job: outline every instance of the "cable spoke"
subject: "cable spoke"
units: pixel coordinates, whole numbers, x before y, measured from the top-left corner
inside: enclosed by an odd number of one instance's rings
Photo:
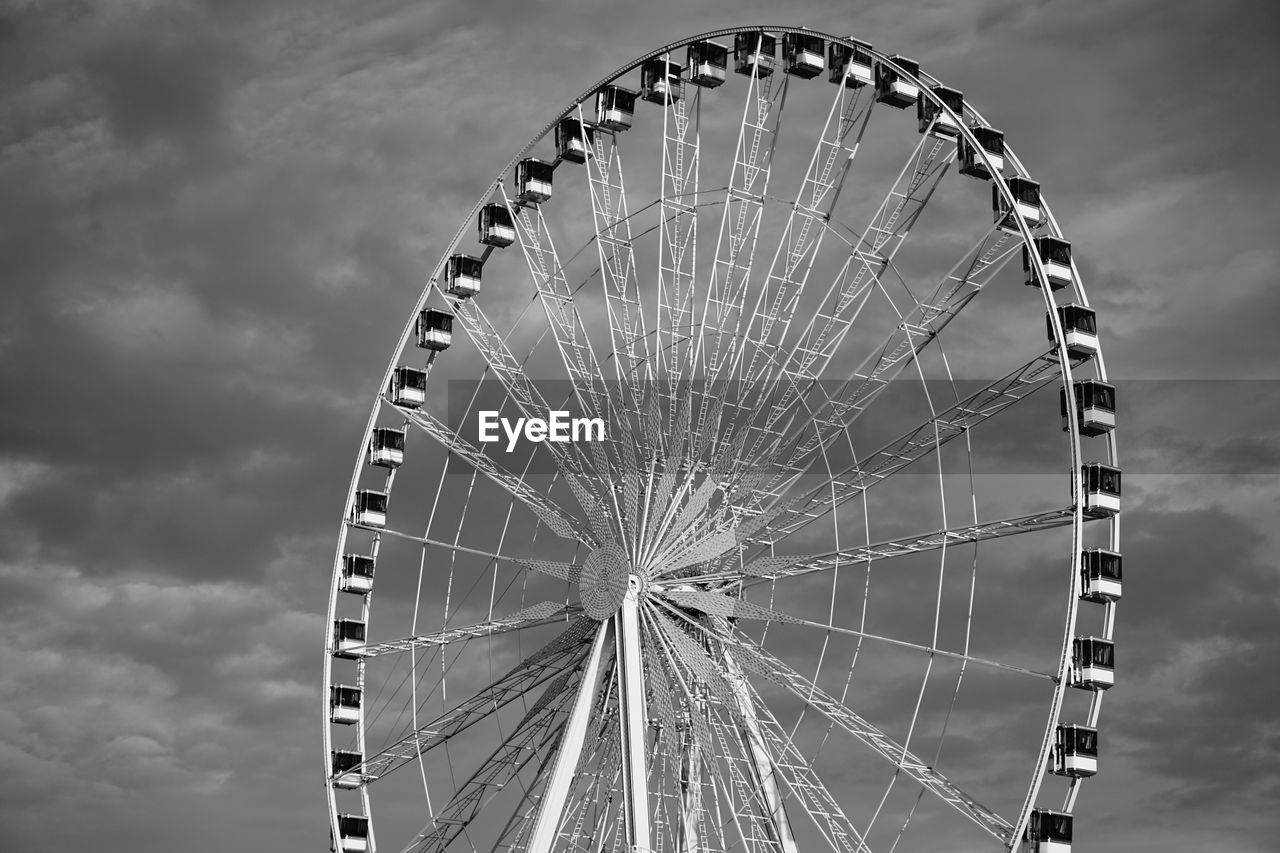
[[[566,687],[570,673],[566,673],[549,687],[543,696],[507,738],[485,759],[448,802],[406,849],[423,853],[441,853],[459,835],[464,832],[485,806],[506,784],[516,779],[528,763],[552,745],[565,728],[561,712],[571,693]]]
[[[361,774],[370,779],[384,776],[444,742],[515,700],[566,671],[577,667],[585,656],[583,642],[597,623],[584,617],[578,619],[563,633],[485,688],[446,713],[365,759],[360,768]]]
[[[799,496],[778,501],[774,506],[758,515],[745,528],[749,533],[743,538],[758,543],[775,543],[898,472],[1059,378],[1057,353],[1049,351],[1031,360],[1013,372],[985,386],[944,411],[928,419],[868,456],[863,463],[850,466]],[[766,535],[755,535],[758,530],[766,530]]]
[[[368,658],[377,656],[445,645],[455,642],[490,636],[563,622],[566,618],[581,612],[581,607],[550,601],[546,601],[520,610],[507,617],[495,619],[456,628],[446,628],[436,632],[353,648],[350,653]]]
[[[733,650],[742,666],[788,690],[793,696],[884,758],[893,766],[902,770],[984,830],[1006,844],[1010,843],[1012,828],[1008,822],[973,798],[933,768],[802,675],[795,671],[740,632],[722,634],[701,623],[690,621],[713,638]]]
[[[597,541],[592,533],[583,528],[582,524],[540,491],[529,486],[522,478],[502,469],[488,456],[439,419],[425,411],[395,407],[411,423],[435,439],[453,454],[460,458],[526,506],[556,535],[566,539],[577,539],[592,548]],[[544,442],[543,447],[554,446]]]

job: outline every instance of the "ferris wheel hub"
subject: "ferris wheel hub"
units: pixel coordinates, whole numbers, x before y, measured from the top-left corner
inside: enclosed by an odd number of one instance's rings
[[[590,552],[583,565],[579,582],[582,605],[587,615],[601,621],[612,617],[619,609],[626,595],[632,572],[630,561],[625,552],[617,544],[609,543]]]

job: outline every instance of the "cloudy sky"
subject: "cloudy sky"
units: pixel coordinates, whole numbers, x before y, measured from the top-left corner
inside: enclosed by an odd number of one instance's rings
[[[1088,849],[1261,851],[1274,848],[1280,787],[1280,575],[1273,556],[1280,545],[1280,354],[1275,141],[1278,15],[1257,2],[1026,3],[1021,0],[857,3],[659,2],[595,4],[295,0],[186,2],[1,0],[0,11],[0,802],[0,848],[21,852],[78,848],[309,851],[327,847],[318,706],[328,569],[350,465],[375,384],[422,282],[457,220],[522,144],[572,97],[631,57],[688,34],[746,23],[784,23],[864,36],[888,52],[902,51],[965,91],[1009,136],[1075,242],[1105,331],[1110,372],[1135,388],[1122,409],[1127,583],[1117,636],[1124,672],[1106,707],[1107,770],[1085,788],[1077,809],[1090,824]]]

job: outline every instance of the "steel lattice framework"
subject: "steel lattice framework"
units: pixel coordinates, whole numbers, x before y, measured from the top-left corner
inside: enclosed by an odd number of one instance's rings
[[[351,480],[334,561],[325,649],[325,777],[333,847],[340,850],[522,850],[792,853],[810,845],[847,853],[895,848],[911,828],[913,848],[1035,849],[1048,767],[1059,769],[1063,725],[1097,729],[1104,691],[1081,680],[1078,641],[1091,619],[1097,643],[1111,645],[1117,596],[1089,595],[1080,565],[1087,549],[1119,554],[1119,512],[1091,504],[1087,465],[1117,466],[1115,431],[1092,428],[1078,382],[1108,380],[1101,349],[1074,343],[1062,305],[1091,311],[1075,262],[1041,250],[1066,241],[1045,201],[1018,193],[1030,175],[1008,147],[992,150],[985,118],[933,76],[862,42],[791,26],[722,29],[663,46],[596,82],[534,136],[466,214],[419,296],[378,388]],[[1019,452],[1024,433],[1002,441],[1000,424],[1032,424],[1032,440],[1058,429],[1025,402],[1061,390],[1064,443],[1055,438],[1057,498],[1037,501],[1007,483],[991,502],[1016,511],[980,513],[974,443],[994,435],[995,454]],[[607,424],[602,441],[539,442],[524,456],[478,439],[468,426],[495,388],[503,416],[533,418],[567,408]],[[1037,345],[1004,355],[999,379],[960,383],[942,341],[980,352],[990,330],[1031,328]],[[980,586],[979,552],[1047,566],[1060,597],[1028,609],[1010,593],[1036,582],[984,557]],[[640,72],[644,102],[606,121],[596,97]],[[452,315],[452,347],[415,348],[428,309]],[[482,210],[510,218],[510,236],[478,246],[466,235]],[[555,174],[540,198],[510,178],[536,152]],[[1034,731],[1011,725],[1008,744],[984,729],[980,714],[1034,711]],[[453,288],[454,260],[474,253],[484,286]],[[1071,813],[1085,773],[1063,771],[1057,811]],[[398,367],[427,375],[421,399],[400,395]],[[918,127],[904,129],[894,94],[918,108]],[[1020,254],[1029,288],[1007,286]],[[400,436],[396,455],[377,454],[388,431]],[[729,40],[722,74],[714,74],[717,40]],[[896,690],[904,695],[901,714],[884,711]],[[977,648],[988,627],[1005,642]],[[910,385],[914,403],[893,397]]]

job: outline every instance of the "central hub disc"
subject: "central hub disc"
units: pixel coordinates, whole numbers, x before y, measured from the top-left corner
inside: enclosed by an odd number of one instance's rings
[[[585,612],[591,617],[602,621],[614,615],[620,608],[628,588],[628,580],[631,573],[630,561],[624,551],[615,544],[610,543],[591,552],[584,562],[580,576],[580,599]]]

